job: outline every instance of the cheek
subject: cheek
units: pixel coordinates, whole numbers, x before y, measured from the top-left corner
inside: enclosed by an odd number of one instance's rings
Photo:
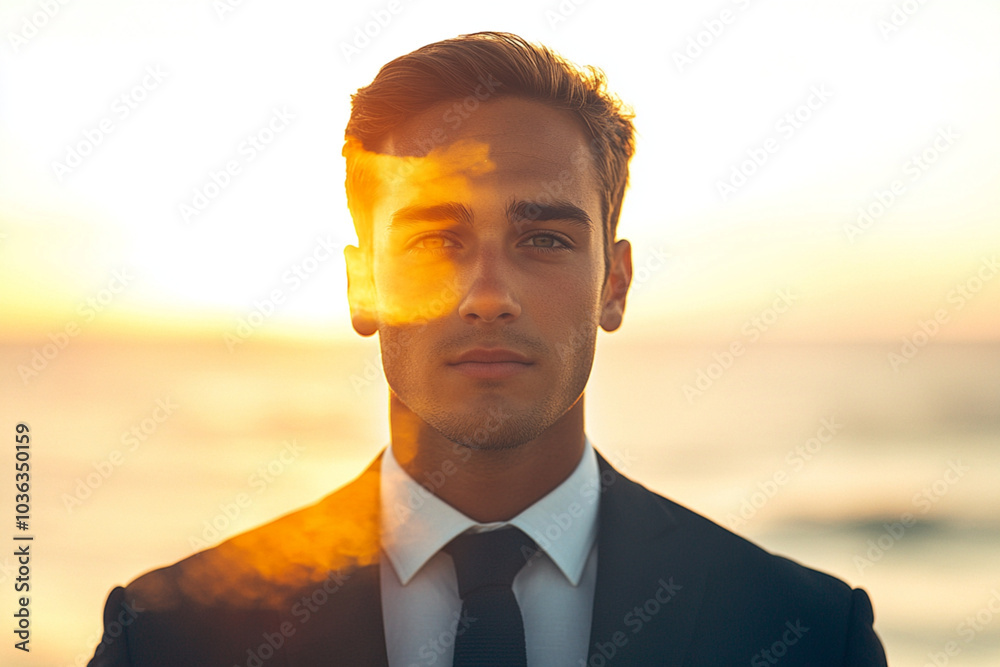
[[[403,326],[417,324],[441,317],[452,311],[457,307],[460,294],[454,268],[449,262],[442,261],[418,264],[402,261],[392,262],[386,261],[375,265],[375,288],[380,319],[390,326]]]
[[[598,306],[604,282],[601,256],[597,254],[573,266],[560,267],[554,270],[533,278],[532,283],[526,286],[526,292],[532,295],[536,294],[551,305],[562,305],[568,310],[573,310],[578,313]]]
[[[379,329],[380,347],[383,371],[390,386],[401,391],[415,382],[423,374],[417,370],[416,360],[430,360],[430,330],[427,325],[389,326],[382,325]]]
[[[600,318],[600,284],[590,276],[574,278],[563,277],[546,281],[546,289],[533,292],[526,310],[533,313],[533,318],[559,360],[566,361],[583,347],[591,345],[588,339],[596,335],[596,328]]]

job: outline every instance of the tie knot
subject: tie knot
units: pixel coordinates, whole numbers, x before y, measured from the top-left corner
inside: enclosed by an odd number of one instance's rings
[[[535,542],[516,526],[478,533],[468,533],[457,536],[443,548],[453,559],[457,575],[459,594],[463,601],[469,593],[486,586],[501,586],[509,589],[516,575],[538,550]]]

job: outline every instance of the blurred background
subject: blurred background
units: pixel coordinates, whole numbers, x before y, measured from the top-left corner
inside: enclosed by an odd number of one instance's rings
[[[83,665],[100,639],[102,605],[110,588],[322,497],[358,474],[388,441],[387,396],[376,339],[359,339],[349,325],[342,247],[356,241],[344,198],[342,145],[351,94],[391,59],[430,42],[477,30],[507,30],[552,47],[576,63],[601,66],[617,94],[635,109],[638,147],[618,234],[633,242],[635,277],[624,327],[601,335],[587,399],[588,435],[630,477],[775,551],[869,590],[891,665],[1000,665],[1000,215],[1000,6],[991,1],[723,0],[652,7],[638,0],[465,3],[449,0],[361,1],[342,6],[308,1],[196,0],[170,2],[4,0],[0,12],[0,340],[3,429],[27,422],[32,433],[32,653],[0,645],[3,665]],[[15,611],[13,547],[0,556],[0,612]],[[7,541],[15,535],[13,489],[0,494]]]

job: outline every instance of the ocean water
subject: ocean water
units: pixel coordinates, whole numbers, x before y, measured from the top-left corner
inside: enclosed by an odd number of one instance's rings
[[[1000,553],[1000,344],[934,344],[895,369],[888,361],[895,344],[758,345],[736,359],[719,361],[725,345],[679,345],[619,334],[601,338],[586,398],[588,433],[599,450],[630,477],[775,551],[869,590],[876,608],[876,625],[893,665],[1000,666]],[[32,653],[26,656],[6,642],[0,649],[0,665],[84,665],[99,638],[102,604],[110,587],[313,501],[355,477],[388,441],[386,393],[375,340],[339,345],[250,339],[230,352],[220,339],[160,342],[75,340],[24,382],[16,367],[29,364],[38,343],[1,345],[4,425],[12,431],[18,421],[30,424],[32,440]],[[12,557],[0,555],[0,613],[14,611]],[[13,515],[12,498],[2,495],[0,511]],[[227,513],[239,495],[251,502]]]

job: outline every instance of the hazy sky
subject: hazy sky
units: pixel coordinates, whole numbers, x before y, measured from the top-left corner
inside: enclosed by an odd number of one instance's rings
[[[231,1],[145,2],[105,0],[61,5],[51,17],[40,2],[5,1],[0,12],[0,282],[6,336],[39,341],[73,323],[94,336],[140,326],[153,332],[194,331],[217,337],[251,315],[276,290],[283,296],[259,331],[350,336],[341,248],[355,239],[343,195],[342,143],[351,92],[370,81],[383,63],[431,41],[478,30],[507,30],[550,46],[577,63],[599,65],[615,91],[635,110],[639,141],[619,233],[633,241],[636,282],[625,325],[668,338],[731,337],[785,296],[792,303],[766,330],[772,340],[910,337],[927,320],[941,320],[940,339],[995,338],[1000,331],[1000,40],[1000,5],[987,1],[926,2],[747,0],[646,6],[632,1],[465,3],[437,0],[355,3]]]

